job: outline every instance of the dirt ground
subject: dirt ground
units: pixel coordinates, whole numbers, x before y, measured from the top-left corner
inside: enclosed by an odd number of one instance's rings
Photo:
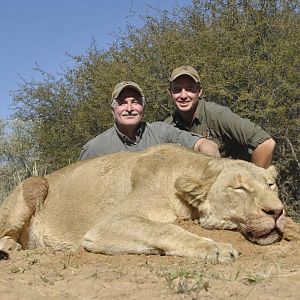
[[[180,221],[181,226],[194,233],[221,241],[232,243],[242,254],[236,262],[216,265],[208,265],[191,258],[140,255],[108,256],[89,253],[81,249],[74,252],[56,252],[50,249],[23,250],[8,254],[10,259],[1,259],[0,264],[0,299],[20,299],[24,300],[45,299],[161,299],[169,300],[182,299],[288,299],[300,299],[300,240],[285,241],[269,246],[260,246],[252,244],[244,239],[239,233],[227,231],[210,231],[202,229],[196,224],[186,221]]]

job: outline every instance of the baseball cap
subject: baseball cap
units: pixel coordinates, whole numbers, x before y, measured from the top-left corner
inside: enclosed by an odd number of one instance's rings
[[[191,77],[195,82],[200,83],[200,78],[198,73],[193,67],[189,66],[182,66],[173,70],[173,71],[170,77],[170,82],[174,81],[177,78],[182,75],[186,75]]]
[[[126,88],[131,88],[135,90],[141,95],[143,99],[143,104],[144,102],[144,95],[142,90],[139,86],[139,85],[134,82],[130,81],[125,81],[118,83],[114,88],[112,95],[112,99],[111,100],[113,101],[118,98],[121,92]]]

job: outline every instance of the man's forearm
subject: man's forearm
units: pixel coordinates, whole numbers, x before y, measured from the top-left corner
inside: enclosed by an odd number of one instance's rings
[[[256,165],[265,168],[269,167],[272,163],[272,158],[276,143],[275,142],[275,141],[271,138],[258,145],[255,149],[252,154],[252,162]]]

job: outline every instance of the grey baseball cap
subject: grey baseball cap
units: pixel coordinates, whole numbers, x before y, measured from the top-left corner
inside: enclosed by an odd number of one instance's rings
[[[119,83],[114,87],[114,89],[112,94],[112,98],[111,100],[113,101],[118,98],[121,92],[126,88],[131,88],[137,91],[142,97],[144,100],[144,95],[142,90],[139,85],[134,82],[130,81],[124,81]]]

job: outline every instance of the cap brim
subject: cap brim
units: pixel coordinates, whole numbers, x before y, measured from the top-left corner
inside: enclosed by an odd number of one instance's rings
[[[144,96],[141,90],[135,86],[130,84],[127,85],[124,85],[116,94],[115,96],[114,94],[114,99],[117,99],[122,91],[127,88],[131,88],[138,92],[143,98]]]

